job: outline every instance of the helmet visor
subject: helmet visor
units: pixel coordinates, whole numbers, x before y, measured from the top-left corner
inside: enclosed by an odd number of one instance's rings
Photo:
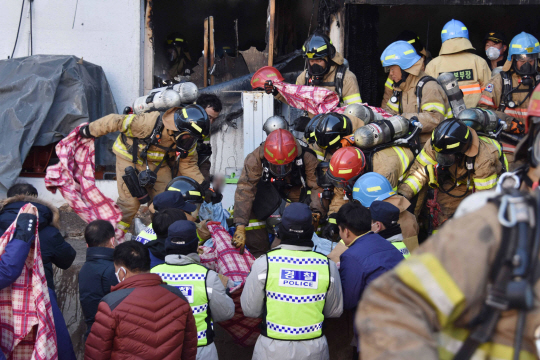
[[[197,140],[198,139],[191,134],[187,132],[182,132],[184,133],[179,133],[175,134],[175,141],[178,148],[185,151],[190,150],[196,144]]]
[[[455,163],[456,161],[456,155],[454,154],[448,154],[436,153],[436,160],[439,165],[443,167],[449,167]]]
[[[351,187],[355,182],[357,180],[358,176],[352,178],[348,180],[341,178],[333,176],[328,170],[326,173],[326,177],[329,183],[331,183],[334,187],[342,189],[347,189]]]
[[[279,178],[282,178],[289,174],[292,170],[293,164],[291,161],[291,163],[283,164],[280,165],[269,163],[269,171],[275,176]]]
[[[536,74],[538,65],[538,54],[517,54],[513,56],[515,63],[515,71],[520,75],[532,75]]]

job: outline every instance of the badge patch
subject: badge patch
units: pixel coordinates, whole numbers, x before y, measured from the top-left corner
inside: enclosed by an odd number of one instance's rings
[[[177,286],[184,296],[185,296],[189,303],[193,303],[194,301],[194,292],[193,285],[179,285]]]
[[[486,87],[485,90],[491,93],[492,93],[493,89],[493,84],[489,83]]]
[[[309,271],[286,269],[281,269],[280,273],[279,286],[304,288],[317,289],[318,285],[318,271]]]
[[[474,80],[473,70],[471,69],[464,69],[466,70],[452,71],[448,71],[452,73],[453,73],[457,81],[465,81]],[[439,75],[441,74],[443,73],[439,73]]]

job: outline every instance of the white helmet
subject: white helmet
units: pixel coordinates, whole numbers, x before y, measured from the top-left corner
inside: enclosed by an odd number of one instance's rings
[[[263,130],[266,132],[267,136],[273,131],[279,129],[289,130],[289,125],[285,119],[281,116],[273,115],[275,116],[272,116],[266,120],[263,126]]]

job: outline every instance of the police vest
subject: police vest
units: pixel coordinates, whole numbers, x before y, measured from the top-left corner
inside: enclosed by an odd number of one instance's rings
[[[391,242],[391,244],[399,250],[404,257],[404,258],[408,258],[410,255],[410,253],[405,244],[401,241],[400,241]]]
[[[263,321],[261,334],[267,337],[279,340],[307,340],[322,337],[322,328],[324,319],[323,310],[330,281],[329,261],[327,257],[319,253],[311,251],[298,251],[282,249],[276,249],[267,253],[267,263],[268,269],[265,289],[266,293],[266,309]]]
[[[136,236],[136,241],[143,243],[141,244],[145,244],[149,242],[157,239],[157,236],[155,232],[152,227],[152,224],[148,226]]]
[[[182,265],[177,265],[161,264],[151,269],[151,272],[157,274],[169,285],[177,287],[187,299],[191,307],[195,319],[197,330],[197,337],[198,341],[197,346],[206,346],[213,342],[214,335],[207,291],[206,282],[208,271],[204,266],[196,264]]]

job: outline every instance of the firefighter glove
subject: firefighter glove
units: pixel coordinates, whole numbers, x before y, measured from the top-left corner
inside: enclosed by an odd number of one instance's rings
[[[210,203],[215,204],[220,203],[222,200],[223,196],[220,192],[215,190],[211,188],[210,188],[205,191],[204,199],[206,203]]]
[[[246,240],[246,234],[245,225],[238,225],[237,224],[236,229],[231,242],[232,245],[240,249],[240,254],[243,254]]]
[[[319,225],[320,217],[321,219],[321,214],[317,212],[313,212],[312,215],[312,220],[313,226],[315,231],[317,231]]]
[[[513,118],[510,123],[510,128],[506,131],[513,134],[523,134],[525,131],[525,127],[522,121]]]
[[[321,232],[322,237],[335,242],[339,241],[339,228],[336,221],[337,213],[336,215],[335,213],[328,216],[328,222],[323,228]]]
[[[203,143],[197,148],[197,152],[200,159],[201,158],[210,157],[212,154],[212,149],[210,144],[207,144]]]
[[[439,186],[436,174],[436,170],[434,166],[430,164],[426,166],[426,170],[428,174],[429,178],[428,186],[429,184],[430,188],[434,188],[433,189],[440,187]]]
[[[90,134],[89,125],[87,125],[89,124],[85,125],[79,129],[79,135],[84,138],[93,138],[95,137]]]
[[[277,89],[276,89],[271,80],[267,80],[264,84],[264,91],[268,94],[277,95],[278,93]]]

